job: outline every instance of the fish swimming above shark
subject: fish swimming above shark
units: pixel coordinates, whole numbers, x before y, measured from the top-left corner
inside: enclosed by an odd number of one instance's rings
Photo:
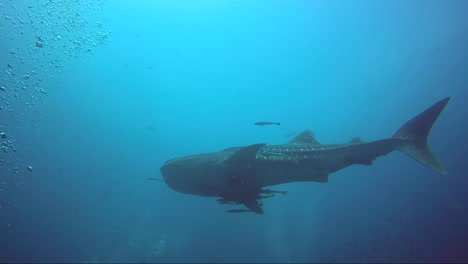
[[[371,165],[375,159],[397,150],[439,173],[446,175],[447,171],[439,160],[431,151],[427,142],[429,134],[433,125],[451,98],[447,97],[433,105],[407,122],[390,138],[369,142],[364,142],[359,138],[355,138],[351,142],[343,144],[323,144],[318,142],[310,130],[303,131],[285,145],[278,145],[254,144],[249,146],[228,148],[218,152],[200,154],[167,160],[160,169],[165,182],[170,188],[182,193],[210,197],[219,197],[218,203],[244,205],[251,211],[260,214],[264,213],[261,200],[273,196],[278,193],[285,195],[287,193],[263,188],[291,182],[304,182],[308,181],[326,183],[330,174],[352,165]],[[247,211],[239,209],[227,211],[233,213]]]
[[[278,122],[272,122],[260,121],[262,122],[257,122],[253,124],[259,126],[272,125],[276,125],[280,126],[282,124]]]

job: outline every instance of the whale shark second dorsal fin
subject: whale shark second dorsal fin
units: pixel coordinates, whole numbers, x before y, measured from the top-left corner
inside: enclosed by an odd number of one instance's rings
[[[313,145],[320,145],[320,143],[316,140],[314,135],[312,131],[308,130],[305,130],[295,137],[289,142],[287,143],[290,145],[302,145],[306,144]]]
[[[348,143],[353,144],[360,144],[365,142],[359,137],[356,137],[354,138]]]

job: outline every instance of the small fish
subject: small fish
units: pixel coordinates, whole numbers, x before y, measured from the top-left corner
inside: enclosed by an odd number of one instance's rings
[[[106,198],[107,198],[107,197],[110,193],[110,191],[104,191],[106,192],[102,192],[99,196],[99,199],[102,200]]]
[[[154,181],[158,181],[165,182],[161,179],[149,177],[146,178],[146,179]]]
[[[273,195],[277,193],[279,193],[283,195],[287,195],[287,191],[276,191],[268,189],[263,189],[262,188],[261,193],[266,194],[273,194]]]
[[[252,212],[251,210],[241,209],[231,209],[233,210],[228,210],[225,212],[230,213],[239,213]]]
[[[260,126],[269,125],[278,125],[279,127],[280,123],[278,122],[267,122],[261,121],[263,122],[257,122],[254,124]]]
[[[148,125],[147,128],[152,131],[152,132],[156,134],[156,131],[152,126]]]
[[[238,205],[239,203],[232,201],[230,201],[222,198],[220,199],[215,200],[220,204],[227,204]]]

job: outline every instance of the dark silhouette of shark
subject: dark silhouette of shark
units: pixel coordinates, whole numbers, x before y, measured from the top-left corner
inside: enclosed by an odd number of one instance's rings
[[[439,160],[431,151],[427,142],[428,136],[434,123],[451,98],[449,97],[438,102],[403,125],[391,138],[369,142],[363,142],[359,137],[346,144],[322,144],[317,141],[311,131],[307,130],[298,135],[285,145],[277,145],[255,144],[250,146],[229,148],[219,152],[194,155],[166,161],[160,169],[165,181],[168,186],[177,191],[188,194],[211,197],[219,197],[218,202],[222,204],[243,204],[252,211],[259,214],[263,214],[262,204],[260,200],[273,196],[278,193],[286,193],[261,188],[292,182],[316,181],[324,183],[328,181],[328,176],[332,173],[354,164],[371,165],[376,158],[397,150],[442,174],[447,174],[446,170]],[[247,210],[230,210],[228,212],[244,212]]]

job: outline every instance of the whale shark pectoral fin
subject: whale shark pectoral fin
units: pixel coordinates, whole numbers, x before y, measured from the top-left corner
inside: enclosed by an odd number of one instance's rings
[[[326,183],[328,182],[328,178],[329,174],[327,173],[320,173],[322,174],[314,175],[314,179],[313,181],[317,182]]]
[[[230,157],[229,158],[229,159],[225,161],[225,164],[231,169],[229,170],[233,170],[244,173],[250,169],[252,164],[255,160],[256,155],[259,150],[264,146],[267,145],[263,143],[261,144],[256,144],[241,148]]]
[[[264,214],[264,210],[262,208],[260,203],[256,200],[252,199],[253,200],[246,201],[242,203],[249,209],[254,212],[258,214]]]

